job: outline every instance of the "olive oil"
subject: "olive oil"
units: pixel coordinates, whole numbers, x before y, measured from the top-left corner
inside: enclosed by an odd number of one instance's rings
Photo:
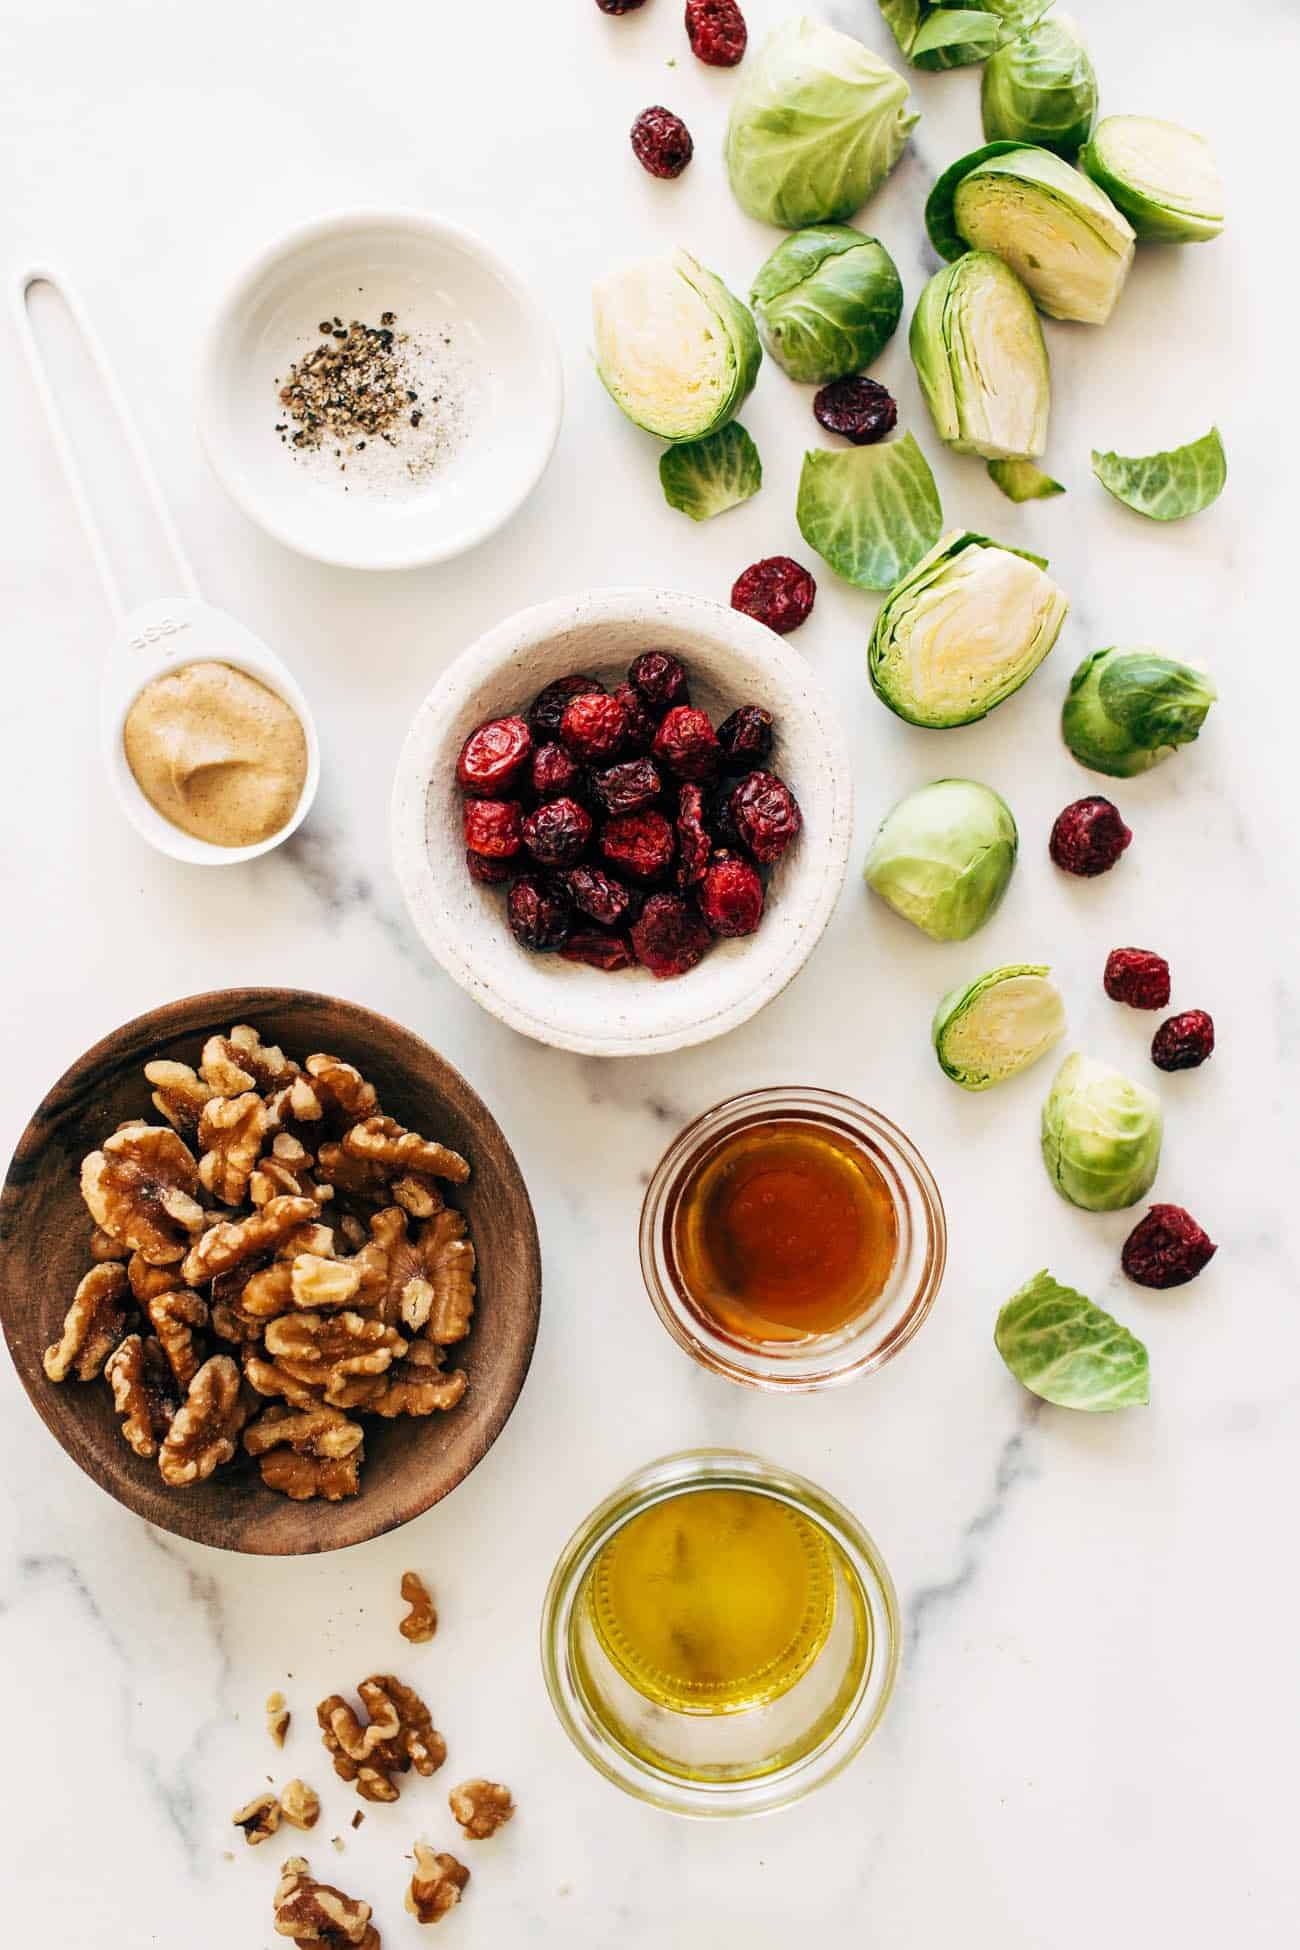
[[[862,1317],[885,1290],[898,1252],[898,1224],[893,1196],[880,1170],[857,1140],[830,1124],[777,1119],[736,1130],[703,1156],[683,1184],[671,1218],[672,1250],[682,1285],[694,1304],[728,1333],[751,1342],[791,1342],[834,1333]]]
[[[680,1493],[644,1511],[618,1530],[601,1551],[591,1572],[588,1593],[592,1623],[605,1653],[636,1692],[655,1705],[694,1715],[734,1713],[779,1699],[808,1671],[828,1639],[835,1613],[835,1570],[824,1534],[801,1514],[769,1496],[747,1490],[706,1489]]]

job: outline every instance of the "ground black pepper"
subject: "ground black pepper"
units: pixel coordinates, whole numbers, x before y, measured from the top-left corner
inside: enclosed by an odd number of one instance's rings
[[[320,322],[321,341],[292,366],[278,396],[294,427],[277,420],[279,437],[300,449],[316,449],[331,440],[352,440],[358,436],[379,437],[393,444],[393,433],[404,421],[417,428],[424,414],[410,410],[420,396],[410,385],[406,334],[395,330],[396,314],[385,309],[378,327],[354,320],[345,326],[338,317]]]

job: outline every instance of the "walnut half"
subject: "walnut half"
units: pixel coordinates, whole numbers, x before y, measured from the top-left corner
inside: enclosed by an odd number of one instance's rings
[[[238,1436],[249,1413],[243,1402],[239,1369],[228,1355],[215,1355],[203,1364],[191,1381],[184,1401],[176,1412],[159,1451],[159,1469],[166,1483],[177,1488],[205,1479],[235,1454]]]
[[[416,1865],[406,1893],[405,1908],[422,1924],[436,1924],[457,1904],[470,1877],[470,1871],[449,1853],[436,1853],[430,1846],[418,1841],[413,1845]]]
[[[316,1709],[323,1740],[339,1778],[354,1783],[361,1798],[378,1803],[398,1800],[399,1790],[394,1777],[413,1768],[422,1776],[431,1776],[446,1758],[445,1740],[433,1727],[429,1710],[417,1694],[391,1675],[375,1675],[359,1683],[357,1690],[369,1719],[364,1726],[350,1705],[338,1695],[328,1696]]]
[[[449,1804],[452,1813],[468,1838],[485,1839],[499,1830],[515,1814],[515,1805],[509,1789],[503,1785],[479,1777],[460,1784],[449,1793]]]
[[[362,1950],[378,1950],[379,1938],[370,1921],[373,1912],[369,1903],[348,1897],[335,1887],[314,1880],[305,1857],[290,1857],[285,1861],[273,1901],[276,1933],[302,1944],[353,1945]]]
[[[97,1264],[81,1279],[66,1315],[60,1340],[46,1348],[43,1360],[45,1373],[52,1382],[64,1382],[72,1372],[83,1382],[95,1378],[124,1337],[131,1300],[125,1266],[115,1260]]]

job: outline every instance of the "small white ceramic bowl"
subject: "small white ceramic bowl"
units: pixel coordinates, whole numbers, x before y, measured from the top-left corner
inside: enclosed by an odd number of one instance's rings
[[[239,278],[215,314],[201,363],[198,407],[200,434],[214,471],[238,505],[276,539],[315,559],[358,569],[400,569],[449,558],[473,546],[503,524],[535,487],[548,462],[559,429],[563,394],[560,360],[552,326],[508,265],[469,231],[417,212],[363,210],[326,217],[294,230],[268,248]],[[319,321],[337,318],[378,325],[385,310],[418,342],[423,379],[421,432],[403,428],[400,448],[372,441],[340,467],[331,442],[315,454],[298,452],[277,428],[290,424],[277,393],[292,363],[320,342]],[[417,479],[407,477],[406,461],[417,461]]]
[[[461,655],[430,692],[415,716],[399,760],[390,814],[395,869],[413,921],[435,958],[482,1006],[518,1031],[554,1046],[592,1056],[649,1055],[705,1041],[745,1022],[791,982],[826,927],[846,871],[852,824],[852,781],[847,750],[831,700],[798,652],[748,616],[694,596],[643,589],[612,589],[540,605],[504,621]],[[674,650],[688,667],[693,698],[717,721],[744,702],[766,707],[777,722],[772,768],[785,777],[799,800],[805,822],[799,839],[772,871],[763,923],[754,937],[720,942],[697,968],[679,978],[659,982],[641,968],[612,974],[520,949],[507,927],[503,892],[470,882],[465,866],[456,760],[468,733],[485,719],[524,711],[544,684],[574,671],[620,682],[632,658],[651,647]]]

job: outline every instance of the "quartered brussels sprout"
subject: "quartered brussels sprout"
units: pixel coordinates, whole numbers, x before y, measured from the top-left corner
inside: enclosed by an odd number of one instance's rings
[[[950,991],[939,1004],[932,1024],[932,1037],[939,1065],[950,1079],[969,1091],[984,1091],[1032,1066],[1066,1031],[1064,1004],[1046,965],[1013,965],[1002,966]]]
[[[1080,165],[1122,211],[1142,240],[1187,243],[1212,240],[1221,233],[1225,219],[1223,186],[1211,148],[1202,136],[1169,122],[1140,116],[1122,115],[1102,119],[1079,159]]]
[[[1046,442],[1050,395],[1048,358],[1035,305],[1023,283],[1001,258],[986,251],[970,251],[936,274],[925,286],[911,321],[909,347],[923,394],[939,437],[956,452],[981,454],[985,459],[1030,458],[1043,453]]]
[[[702,440],[678,443],[661,454],[659,473],[667,504],[698,521],[708,519],[744,502],[758,491],[762,482],[761,458],[751,437],[738,422],[732,422]]]
[[[1206,672],[1145,647],[1126,648],[1114,646],[1092,653],[1074,671],[1062,714],[1062,734],[1067,747],[1082,765],[1114,777],[1131,777],[1150,769],[1171,755],[1178,746],[1194,741],[1218,692]]]
[[[917,563],[938,538],[942,524],[941,504],[931,468],[911,433],[885,444],[837,450],[817,449],[805,453],[797,494],[796,517],[803,539],[824,558],[837,575],[861,588],[886,590]]]
[[[638,425],[668,441],[695,441],[727,424],[754,386],[762,355],[754,322],[746,306],[680,246],[665,256],[639,260],[605,276],[592,288],[596,365],[603,384],[624,413]]]
[[[1041,310],[1054,317],[1098,324],[1108,319],[1127,276],[1136,244],[1131,225],[1095,182],[1043,147],[996,140],[960,159],[939,178],[926,204],[926,223],[932,243],[943,258],[952,262],[969,249],[990,251],[1004,259],[1021,278]]]
[[[750,296],[764,347],[793,380],[820,385],[860,371],[873,362],[895,331],[901,315],[903,288],[892,257],[879,241],[847,226],[827,224],[804,229],[779,244],[757,274]]]
[[[1068,600],[1038,561],[963,529],[948,533],[888,595],[878,615],[869,644],[868,669],[872,686],[885,705],[908,722],[929,728],[947,728],[978,721],[1021,687],[1052,648],[1067,614]]]
[[[919,69],[940,70],[978,63],[994,53],[1008,36],[1019,34],[1049,8],[1053,0],[983,0],[979,7],[962,5],[962,0],[880,0],[880,9],[906,59]]]
[[[1083,1209],[1102,1212],[1131,1206],[1149,1190],[1159,1166],[1163,1123],[1161,1105],[1155,1094],[1108,1065],[1078,1053],[1067,1058],[1057,1073],[1042,1111],[1041,1132],[1042,1155],[1050,1179],[1062,1196]]]
[[[847,219],[865,203],[892,170],[919,115],[908,108],[909,88],[902,77],[855,39],[802,16],[779,25],[744,63],[733,102],[724,149],[731,186],[739,204],[752,217],[790,229]]]
[[[1009,807],[995,791],[972,780],[943,779],[912,792],[893,808],[879,829],[866,861],[865,877],[869,886],[903,917],[936,941],[969,939],[991,916],[1006,891],[1016,860],[1019,833]]]
[[[1144,1344],[1079,1291],[1062,1286],[1044,1269],[1028,1281],[1000,1310],[995,1329],[995,1345],[1011,1374],[1025,1387],[1051,1404],[1085,1412],[1109,1412],[1149,1402],[1149,1356]]]
[[[1134,511],[1159,521],[1178,520],[1199,512],[1216,500],[1226,481],[1226,458],[1218,428],[1184,447],[1138,458],[1092,451],[1092,469],[1107,491]]]
[[[994,483],[1006,497],[1015,503],[1022,503],[1028,500],[1050,498],[1066,492],[1064,485],[1042,471],[1031,461],[1023,459],[989,460],[987,470]]]
[[[994,52],[984,69],[980,96],[985,139],[1034,143],[1072,161],[1088,138],[1097,111],[1098,95],[1095,71],[1077,26],[1068,16],[1052,13]]]

